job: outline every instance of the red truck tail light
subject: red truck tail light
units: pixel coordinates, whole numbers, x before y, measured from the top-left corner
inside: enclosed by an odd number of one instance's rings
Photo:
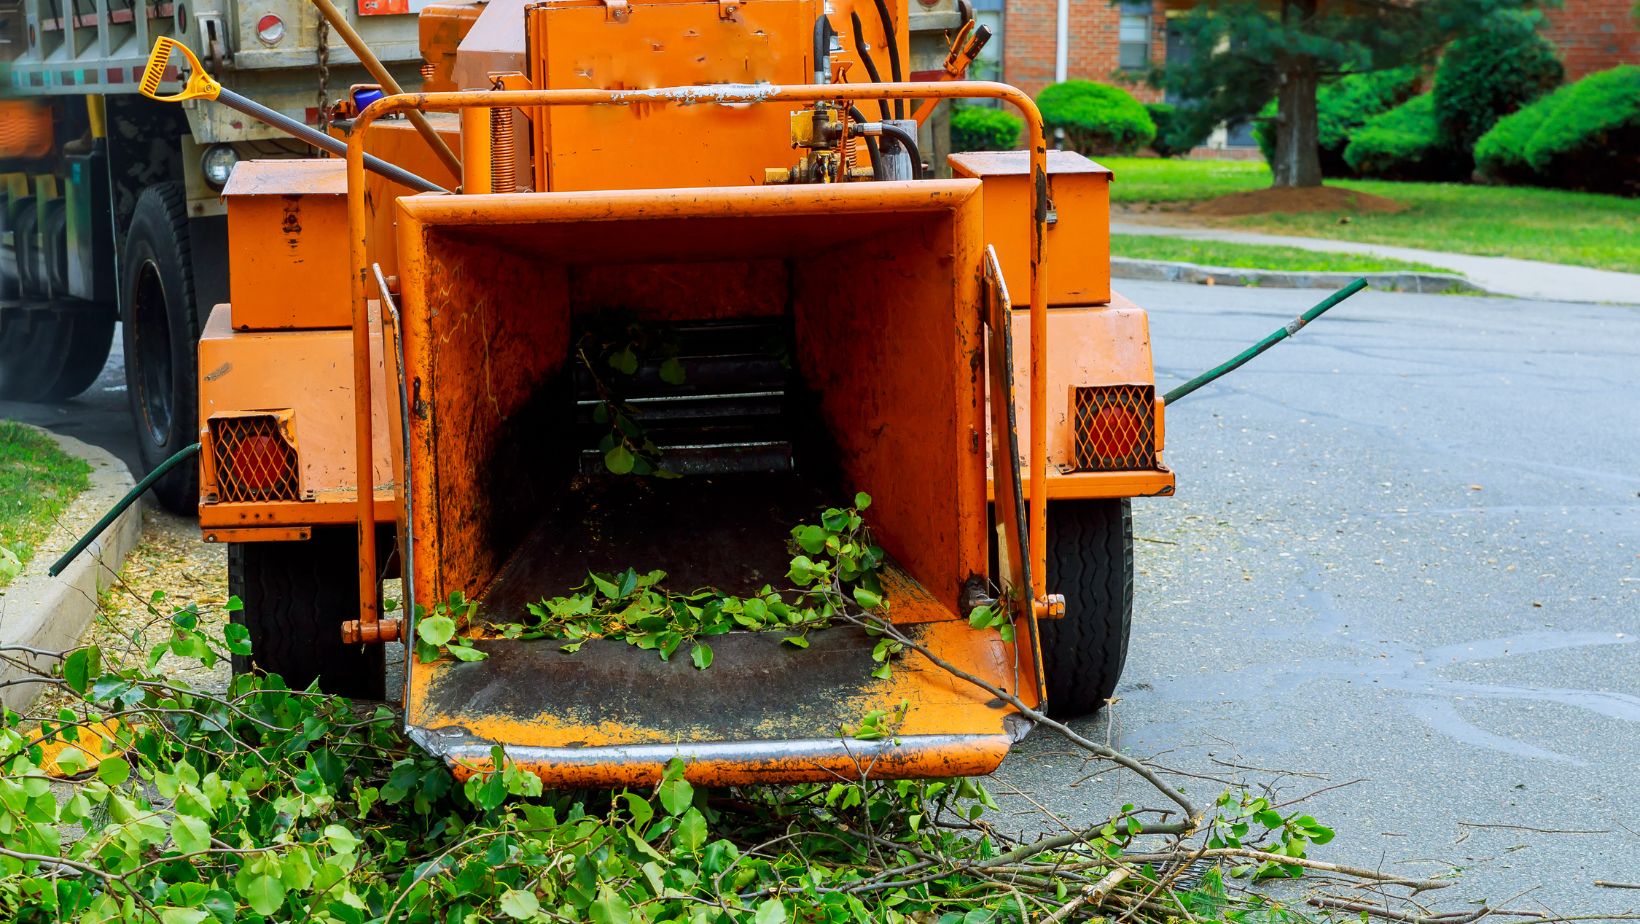
[[[212,418],[209,422],[215,467],[217,501],[225,503],[298,500],[300,495],[297,451],[275,414],[252,414]]]
[[[1119,385],[1115,386],[1083,386],[1073,389],[1072,417],[1075,442],[1074,465],[1076,471],[1110,471],[1147,470],[1156,468],[1154,386]]]

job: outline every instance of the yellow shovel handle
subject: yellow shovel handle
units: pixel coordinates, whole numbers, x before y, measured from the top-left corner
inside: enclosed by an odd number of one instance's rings
[[[221,85],[208,74],[199,60],[186,46],[168,36],[160,36],[156,41],[144,70],[139,86],[139,91],[142,95],[159,101],[176,102],[199,98],[215,100],[221,92]],[[159,96],[158,91],[174,51],[180,51],[186,59],[190,69],[188,79],[182,90],[174,95]]]

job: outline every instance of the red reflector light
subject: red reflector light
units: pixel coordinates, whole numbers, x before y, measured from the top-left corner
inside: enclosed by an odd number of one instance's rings
[[[1107,406],[1098,410],[1092,419],[1088,436],[1093,453],[1105,458],[1129,456],[1139,439],[1140,425],[1134,414],[1124,407]]]
[[[244,487],[254,491],[265,491],[275,486],[281,479],[284,473],[285,447],[283,442],[270,435],[254,434],[245,438],[235,454],[235,472]]]
[[[1152,386],[1119,385],[1115,386],[1081,386],[1074,390],[1072,417],[1074,432],[1074,469],[1078,471],[1119,471],[1152,470],[1156,468],[1154,390]]]

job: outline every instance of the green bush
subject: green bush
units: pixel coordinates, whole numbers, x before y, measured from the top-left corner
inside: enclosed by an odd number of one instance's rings
[[[1513,183],[1537,182],[1537,177],[1526,157],[1526,149],[1533,136],[1548,118],[1551,113],[1572,91],[1572,85],[1567,85],[1498,120],[1489,130],[1478,139],[1473,149],[1473,157],[1477,171],[1488,179]]]
[[[1345,148],[1344,157],[1351,169],[1361,175],[1400,180],[1444,180],[1461,178],[1469,172],[1468,154],[1447,144],[1436,123],[1432,93],[1425,93],[1369,120]]]
[[[950,121],[951,146],[953,151],[1003,151],[1019,149],[1020,144],[1019,138],[1024,126],[1023,120],[1012,113],[1001,109],[984,107],[962,107],[953,112]]]
[[[1148,112],[1128,93],[1114,86],[1079,80],[1051,85],[1043,89],[1036,100],[1048,129],[1062,130],[1069,147],[1085,154],[1130,153],[1151,143],[1156,135],[1156,126]]]
[[[1145,108],[1156,127],[1156,132],[1151,144],[1152,151],[1163,157],[1173,157],[1186,154],[1205,140],[1205,135],[1191,124],[1174,106],[1164,103],[1146,103]]]
[[[1318,138],[1323,174],[1329,176],[1347,176],[1352,172],[1343,155],[1353,135],[1374,117],[1403,103],[1418,91],[1420,75],[1414,68],[1398,68],[1390,70],[1348,75],[1320,87],[1317,94]],[[1254,129],[1255,137],[1267,162],[1273,162],[1276,127],[1277,104],[1273,100],[1260,113]]]
[[[1640,193],[1640,66],[1625,65],[1587,76],[1573,85],[1563,104],[1556,106],[1526,144],[1526,159],[1535,172],[1557,184],[1598,191]]]
[[[1630,194],[1640,193],[1640,66],[1626,65],[1590,75],[1504,118],[1476,142],[1473,156],[1482,174],[1494,179]]]
[[[1454,146],[1467,150],[1500,119],[1560,85],[1564,71],[1552,45],[1537,31],[1542,17],[1537,11],[1499,11],[1483,18],[1475,30],[1452,44],[1444,53],[1437,70],[1433,91],[1437,125]]]

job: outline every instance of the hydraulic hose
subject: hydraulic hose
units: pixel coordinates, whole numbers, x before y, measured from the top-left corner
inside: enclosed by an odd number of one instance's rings
[[[1200,388],[1233,371],[1288,337],[1339,303],[1367,287],[1366,279],[1358,278],[1236,356],[1222,364],[1197,376],[1168,392],[1163,397],[1164,405],[1168,405]]]
[[[829,69],[823,63],[828,57],[831,44],[831,37],[837,34],[831,25],[828,16],[822,15],[815,20],[813,38],[814,72],[815,76],[814,83],[818,84],[827,82],[829,77]]]
[[[912,178],[918,180],[922,179],[922,165],[917,140],[911,132],[897,125],[885,122],[882,127],[882,133],[886,136],[891,136],[904,147],[911,160]]]
[[[875,137],[867,135],[864,139],[870,163],[872,168],[874,180],[881,180],[885,177],[880,148]],[[849,117],[857,123],[863,123],[867,121],[857,106],[850,105],[849,110]]]
[[[874,61],[867,48],[863,36],[863,29],[862,22],[857,12],[850,13],[855,49],[873,83],[883,83],[882,79]],[[882,120],[886,121],[891,118],[891,110],[886,100],[879,99],[878,104],[880,108]]]
[[[875,0],[875,4],[886,39],[892,79],[896,82],[903,82],[904,76],[897,40],[897,33],[886,0]],[[894,103],[894,118],[905,119],[904,100],[896,99]]]
[[[61,557],[48,570],[48,576],[56,577],[127,508],[139,498],[157,481],[177,465],[200,450],[201,444],[197,442],[183,448],[161,463],[130,490],[86,533]]]

